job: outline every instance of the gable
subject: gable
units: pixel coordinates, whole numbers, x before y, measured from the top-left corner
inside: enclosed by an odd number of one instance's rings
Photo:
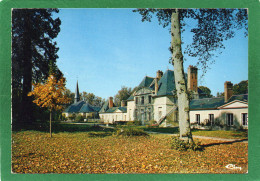
[[[236,101],[229,102],[231,103],[224,104],[224,105],[219,107],[219,109],[229,109],[244,108],[248,108],[248,103],[247,102],[235,100]]]
[[[153,93],[152,92],[152,90],[148,88],[144,87],[142,88],[137,91],[136,91],[135,95],[149,94]]]
[[[118,109],[114,111],[116,112],[114,113],[122,113],[122,111]]]

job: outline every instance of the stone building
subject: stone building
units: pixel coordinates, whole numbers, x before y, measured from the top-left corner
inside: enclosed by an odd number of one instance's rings
[[[104,122],[112,123],[112,121],[132,121],[137,120],[142,122],[142,124],[155,123],[160,123],[166,120],[168,123],[172,122],[177,121],[177,100],[175,94],[175,87],[174,72],[171,70],[166,70],[165,74],[162,71],[158,70],[155,77],[151,77],[145,76],[138,86],[136,90],[127,100],[127,106],[123,106],[117,108],[109,107],[109,109],[107,108],[108,104],[104,105],[99,113],[101,118]],[[197,84],[197,67],[189,66],[188,70],[188,74],[186,74],[186,81],[188,78],[188,88],[192,93],[193,98],[199,98],[205,96],[205,95],[202,91],[198,89]],[[123,115],[123,118],[115,115],[120,113],[119,112]],[[111,111],[114,109],[117,110],[117,113]],[[124,111],[120,110],[123,107]]]
[[[248,94],[237,95],[233,95],[233,84],[229,81],[224,82],[224,97],[219,97],[199,99],[195,99],[190,102],[190,116],[191,124],[206,125],[216,125],[222,127],[226,127],[241,128],[248,129]]]
[[[75,93],[74,103],[67,107],[62,113],[65,118],[76,117],[74,116],[80,115],[84,118],[88,118],[92,119],[95,118],[99,118],[99,116],[98,112],[99,112],[101,108],[99,107],[93,106],[89,104],[89,103],[82,100],[80,100],[79,90],[78,86],[78,82],[77,81]]]
[[[99,112],[100,118],[104,123],[108,123],[112,124],[119,121],[128,121],[127,114],[127,110],[126,101],[121,101],[121,106],[117,107],[116,108],[113,102],[113,97],[109,97],[109,100],[104,103],[106,104],[104,104]]]

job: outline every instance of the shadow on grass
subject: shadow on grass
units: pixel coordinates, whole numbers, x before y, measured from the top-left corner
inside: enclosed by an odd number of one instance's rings
[[[110,128],[105,128],[100,126],[96,124],[91,125],[89,124],[73,124],[55,123],[55,121],[52,125],[52,133],[69,132],[71,133],[76,132],[114,132],[114,129]],[[35,124],[28,126],[25,128],[14,130],[12,131],[36,131],[45,132],[49,132],[49,124],[45,123],[39,124]]]
[[[210,146],[223,145],[227,145],[239,142],[248,141],[248,139],[240,139],[242,140],[228,141],[216,143],[213,143],[201,145],[203,148],[210,147]]]
[[[89,137],[96,138],[94,137],[102,138],[107,136],[111,136],[112,134],[112,132],[94,132],[92,131],[87,133],[88,137]]]
[[[148,128],[147,127],[143,128],[144,131],[148,131],[162,133],[177,134],[179,133],[179,127],[164,127],[150,128],[152,127]]]

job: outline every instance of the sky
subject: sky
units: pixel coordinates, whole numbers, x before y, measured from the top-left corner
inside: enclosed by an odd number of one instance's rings
[[[84,92],[93,93],[97,96],[107,99],[108,97],[113,96],[124,86],[133,88],[139,84],[145,76],[155,77],[157,70],[161,70],[164,72],[168,69],[173,70],[173,66],[169,63],[170,53],[168,49],[170,45],[171,38],[168,28],[163,28],[154,16],[151,22],[141,22],[141,16],[137,13],[132,12],[132,9],[103,9],[60,9],[60,11],[55,17],[61,18],[61,30],[56,39],[57,45],[59,47],[57,64],[67,80],[66,87],[75,93],[76,83],[78,79],[79,91]],[[215,96],[217,92],[224,92],[224,81],[231,81],[234,85],[243,80],[248,80],[248,38],[244,37],[243,33],[238,31],[235,37],[225,42],[225,48],[216,60],[214,64],[211,64],[205,75],[201,77],[202,71],[199,66],[198,75],[198,86],[202,85],[211,89],[211,93]],[[184,71],[187,72],[188,65],[196,65],[198,58],[192,58],[184,54]],[[192,35],[188,30],[182,34],[184,46],[192,41]],[[191,21],[188,27],[192,27],[193,23]]]

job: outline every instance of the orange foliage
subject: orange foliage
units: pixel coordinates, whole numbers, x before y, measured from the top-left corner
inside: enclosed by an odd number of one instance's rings
[[[35,98],[33,102],[37,104],[38,106],[42,107],[46,107],[50,110],[62,110],[63,108],[63,106],[62,105],[70,102],[70,98],[68,98],[65,94],[65,79],[66,78],[62,77],[58,80],[53,74],[49,76],[47,80],[44,84],[41,83],[33,84],[34,88],[29,94],[28,92],[28,96],[34,96],[34,98]]]
[[[47,133],[26,131],[24,132],[16,132],[12,134],[12,171],[15,173],[89,173],[93,174],[124,173],[132,174],[135,173],[246,173],[248,169],[248,144],[241,142],[230,143],[221,141],[204,139],[200,140],[194,139],[197,141],[201,141],[202,145],[206,146],[204,151],[180,151],[171,149],[171,136],[165,135],[152,135],[149,137],[132,137],[126,138],[122,137],[108,136],[102,138],[98,137],[89,137],[87,132],[68,133],[64,132],[55,134],[51,141],[47,138]],[[232,164],[243,169],[229,169],[225,167],[229,164]]]

